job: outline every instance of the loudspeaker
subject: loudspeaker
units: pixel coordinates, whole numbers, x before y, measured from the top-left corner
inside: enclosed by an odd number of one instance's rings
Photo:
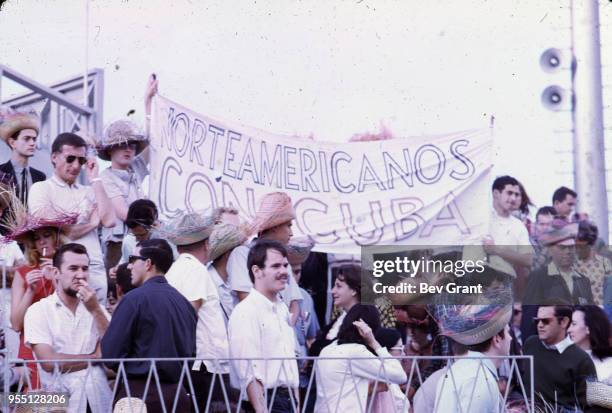
[[[567,90],[557,85],[551,85],[544,89],[541,96],[541,101],[543,106],[548,109],[554,111],[563,111],[571,109],[571,103],[570,99],[571,95]]]

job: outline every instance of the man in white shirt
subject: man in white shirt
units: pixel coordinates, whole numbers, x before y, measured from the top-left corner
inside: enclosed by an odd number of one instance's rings
[[[223,400],[220,381],[229,373],[229,347],[223,313],[216,287],[205,265],[209,260],[208,240],[214,227],[214,219],[213,215],[193,212],[180,216],[171,222],[166,230],[169,238],[177,247],[179,256],[165,275],[168,282],[182,294],[194,306],[198,317],[196,329],[196,357],[201,359],[194,362],[192,376],[197,402],[200,410],[205,411],[208,400],[210,386],[214,384],[212,400]]]
[[[512,339],[509,324],[512,314],[512,303],[506,305],[494,304],[488,305],[448,306],[439,321],[442,333],[468,347],[467,355],[453,363],[444,377],[437,383],[435,412],[453,413],[466,412],[477,412],[498,413],[503,411],[503,400],[498,385],[498,375],[497,371],[504,359],[494,358],[489,356],[508,356]]]
[[[531,245],[528,232],[525,226],[518,218],[514,217],[512,213],[520,203],[521,193],[519,183],[515,178],[508,176],[503,176],[495,179],[492,187],[493,197],[493,209],[490,219],[489,234],[483,241],[484,250],[489,256],[489,265],[493,268],[512,277],[516,277],[515,267],[522,267],[531,268],[534,253]]]
[[[107,297],[107,280],[100,242],[97,232],[99,225],[108,228],[115,226],[115,213],[98,173],[98,166],[95,159],[86,159],[86,153],[87,143],[80,137],[71,133],[61,133],[55,140],[52,145],[51,159],[54,166],[54,176],[47,180],[35,183],[30,190],[28,206],[33,215],[46,217],[58,213],[79,213],[78,222],[66,228],[65,235],[70,241],[84,245],[89,253],[89,284],[96,292],[99,303],[105,304]],[[85,173],[90,186],[79,184],[77,180],[83,166],[85,166]]]
[[[276,240],[286,247],[293,234],[291,228],[295,214],[290,197],[281,191],[267,194],[262,198],[252,226],[252,231],[258,234],[258,239]],[[249,247],[244,245],[236,248],[232,252],[228,260],[227,269],[231,286],[236,293],[240,301],[245,299],[253,286],[246,263],[249,252]],[[299,312],[299,303],[302,299],[298,285],[289,269],[289,275],[287,287],[281,294],[283,300],[289,307],[291,315],[290,324],[295,325]]]
[[[297,362],[295,358],[295,337],[293,329],[288,323],[289,313],[286,304],[279,298],[279,294],[286,286],[289,275],[286,249],[279,242],[270,240],[260,240],[251,247],[248,258],[249,275],[254,285],[249,295],[235,307],[229,322],[230,355],[232,359],[231,379],[234,386],[240,388],[243,399],[245,394],[256,412],[291,412],[298,411],[299,398],[298,391],[299,378]],[[253,360],[263,358],[280,358],[283,360]]]
[[[111,411],[111,392],[104,370],[90,362],[101,357],[100,340],[108,327],[110,316],[97,300],[94,291],[87,285],[89,261],[86,248],[79,244],[71,243],[58,248],[53,260],[56,284],[56,292],[34,304],[27,310],[24,321],[24,342],[31,347],[37,360],[79,359],[84,361],[69,361],[60,363],[42,362],[39,369],[43,389],[47,391],[68,392],[70,396],[68,411],[83,413],[89,408],[93,413]]]

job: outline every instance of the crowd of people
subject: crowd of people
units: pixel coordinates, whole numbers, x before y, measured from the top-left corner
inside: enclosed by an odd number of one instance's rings
[[[146,198],[141,185],[148,171],[148,124],[144,132],[128,119],[111,123],[98,143],[76,133],[60,133],[51,146],[52,177],[27,165],[35,152],[39,126],[35,115],[5,111],[0,124],[0,138],[11,148],[11,158],[1,166],[0,193],[2,244],[0,251],[11,286],[10,327],[20,335],[18,355],[26,364],[10,366],[9,385],[19,385],[20,391],[55,390],[70,394],[68,412],[106,412],[126,403],[145,403],[148,412],[239,408],[245,411],[386,412],[497,412],[507,408],[527,412],[527,392],[533,381],[535,403],[548,411],[609,411],[612,400],[612,256],[586,213],[574,213],[579,194],[563,186],[554,192],[551,205],[540,207],[530,222],[531,202],[521,182],[509,176],[498,177],[493,183],[490,231],[482,243],[492,268],[511,288],[498,290],[495,301],[480,305],[395,305],[382,296],[374,306],[362,303],[363,273],[358,261],[339,266],[331,291],[335,312],[328,323],[318,303],[328,292],[318,287],[327,276],[327,255],[311,252],[314,244],[310,238],[293,238],[292,225],[296,215],[289,195],[271,191],[260,199],[254,220],[240,216],[235,208],[221,207],[200,212],[186,212],[168,222],[160,222],[156,204]],[[533,355],[533,369],[509,362],[509,355]],[[144,103],[149,115],[158,80],[152,76]],[[154,362],[154,378],[150,358],[195,358],[187,364],[165,360]],[[95,156],[111,164],[101,173]],[[30,360],[59,360],[55,362],[26,363]],[[451,363],[431,356],[450,356]]]

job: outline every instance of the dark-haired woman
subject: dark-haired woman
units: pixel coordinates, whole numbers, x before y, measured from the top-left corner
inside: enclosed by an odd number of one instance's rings
[[[592,305],[585,306],[576,306],[572,315],[572,321],[568,331],[570,337],[574,343],[587,352],[591,357],[595,365],[599,381],[612,386],[612,335],[610,322],[605,313],[600,307]]]
[[[373,333],[380,327],[380,316],[375,307],[366,305],[356,304],[347,313],[338,332],[337,339],[322,350],[315,366],[317,387],[317,400],[315,406],[315,412],[347,412],[366,411],[368,394],[368,389],[370,382],[403,384],[407,378],[398,359],[393,359],[387,350],[379,344]]]

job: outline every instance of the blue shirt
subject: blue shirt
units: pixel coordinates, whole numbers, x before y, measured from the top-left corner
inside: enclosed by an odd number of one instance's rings
[[[194,308],[176,289],[169,284],[164,276],[155,276],[124,296],[117,307],[101,343],[103,358],[194,357],[196,349],[195,338],[197,317]],[[156,363],[161,382],[178,382],[183,364],[176,362]],[[124,366],[129,377],[147,376],[151,362],[126,362]],[[107,363],[108,368],[118,370],[118,363]]]

